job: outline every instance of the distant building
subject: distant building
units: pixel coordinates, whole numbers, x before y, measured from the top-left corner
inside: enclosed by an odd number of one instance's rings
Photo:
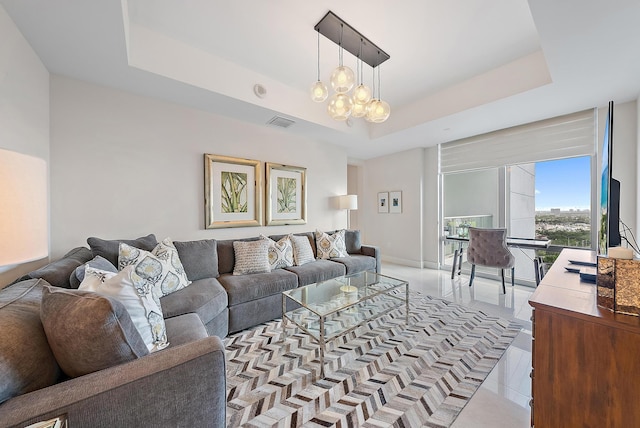
[[[551,208],[550,211],[553,214],[560,214],[561,210],[560,208]]]

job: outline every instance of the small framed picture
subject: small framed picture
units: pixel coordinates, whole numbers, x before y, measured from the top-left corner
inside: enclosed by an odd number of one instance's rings
[[[400,191],[394,191],[389,193],[389,212],[392,213],[401,213],[402,211],[402,192]]]
[[[378,213],[388,213],[389,211],[389,193],[387,192],[379,192],[378,195]]]

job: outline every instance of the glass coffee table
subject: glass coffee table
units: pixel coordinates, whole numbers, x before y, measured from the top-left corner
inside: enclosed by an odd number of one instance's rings
[[[290,322],[314,339],[319,345],[321,371],[320,376],[324,378],[324,360],[325,344],[329,341],[344,335],[365,323],[404,305],[406,311],[404,324],[408,324],[409,316],[409,295],[408,282],[368,271],[340,277],[296,288],[282,293],[283,325],[283,340],[286,340],[287,323]],[[287,306],[296,308],[287,312]]]

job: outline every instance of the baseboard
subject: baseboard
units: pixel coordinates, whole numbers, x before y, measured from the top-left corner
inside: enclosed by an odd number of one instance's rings
[[[382,256],[382,262],[384,266],[384,262],[406,266],[417,268],[422,268],[422,262],[415,260],[410,260],[406,259],[387,256]]]
[[[423,268],[434,269],[439,269],[439,263],[436,262],[424,261],[421,263],[423,264]]]

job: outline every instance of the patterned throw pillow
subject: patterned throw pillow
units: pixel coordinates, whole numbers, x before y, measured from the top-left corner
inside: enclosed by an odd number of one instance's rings
[[[312,247],[307,236],[297,236],[290,233],[288,236],[292,243],[294,255],[294,261],[296,266],[298,266],[311,262],[315,260]]]
[[[233,241],[235,260],[233,275],[239,275],[270,272],[271,269],[268,256],[269,244],[266,240],[259,239],[254,241]]]
[[[316,230],[315,235],[318,258],[323,259],[328,259],[336,257],[346,257],[349,255],[346,250],[345,235],[345,230],[340,230],[331,235],[327,234],[327,233]]]
[[[131,319],[150,352],[155,352],[168,346],[165,324],[162,311],[158,301],[147,285],[145,280],[135,273],[135,266],[127,266],[117,274],[112,272],[97,269],[87,266],[85,270],[85,277],[78,290],[90,291],[115,298],[124,305]]]
[[[161,242],[150,252],[130,246],[125,243],[120,243],[118,262],[118,267],[120,271],[127,266],[133,265],[136,273],[146,281],[147,288],[156,290],[154,292],[157,297],[162,297],[184,288],[190,284],[179,257],[178,253],[170,239],[166,238]]]
[[[288,236],[283,237],[277,242],[264,235],[260,235],[261,239],[265,240],[269,243],[268,254],[268,258],[271,270],[293,266],[294,265],[293,250],[292,244]]]

